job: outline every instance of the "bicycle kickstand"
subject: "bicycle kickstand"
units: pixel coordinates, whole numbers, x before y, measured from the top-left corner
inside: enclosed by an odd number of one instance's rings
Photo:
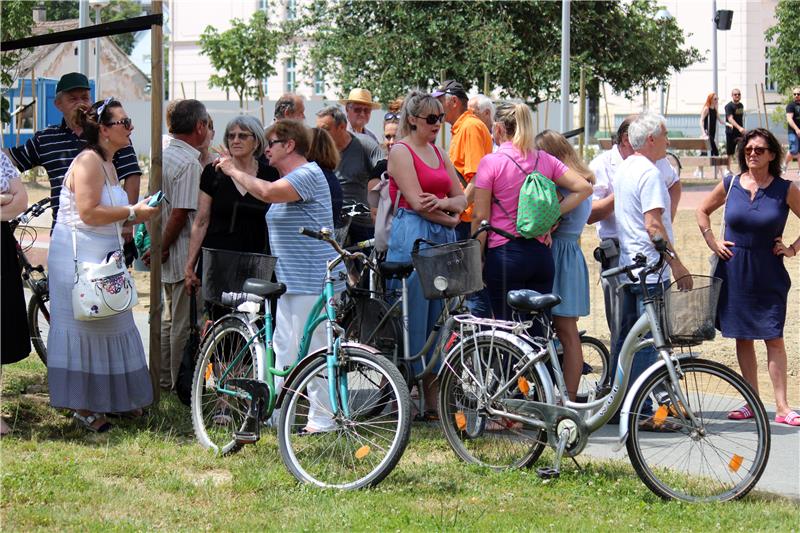
[[[537,469],[537,475],[542,479],[552,479],[560,477],[560,463],[568,441],[570,437],[570,431],[568,428],[564,428],[560,433],[554,461],[552,467],[545,467]]]
[[[234,438],[238,444],[251,444],[257,442],[260,436],[261,419],[269,399],[269,390],[266,383],[262,381],[254,379],[235,378],[228,381],[228,385],[234,387],[241,389],[249,393],[252,399],[245,418],[245,422],[240,430],[234,431]]]

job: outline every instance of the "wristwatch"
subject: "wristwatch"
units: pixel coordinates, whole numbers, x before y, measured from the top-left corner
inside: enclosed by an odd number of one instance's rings
[[[136,218],[136,214],[133,205],[128,205],[129,213],[127,217],[127,221],[129,222],[133,222]]]

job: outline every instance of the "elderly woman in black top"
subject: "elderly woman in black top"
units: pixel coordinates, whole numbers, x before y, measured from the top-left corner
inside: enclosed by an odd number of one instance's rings
[[[254,253],[270,253],[265,216],[269,205],[253,196],[218,168],[210,163],[204,170],[201,179],[197,213],[192,227],[188,258],[185,269],[185,282],[188,290],[193,286],[199,286],[200,281],[195,271],[202,247]],[[254,117],[243,115],[234,118],[227,125],[224,136],[224,142],[235,168],[259,179],[272,182],[279,178],[278,172],[261,158],[265,147],[264,130],[260,122]]]

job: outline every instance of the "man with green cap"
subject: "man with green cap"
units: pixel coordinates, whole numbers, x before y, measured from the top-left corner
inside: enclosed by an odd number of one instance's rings
[[[61,123],[36,132],[31,138],[22,145],[4,150],[21,172],[41,165],[46,169],[51,187],[51,204],[53,208],[53,225],[56,221],[62,181],[72,161],[87,144],[77,123],[77,111],[81,108],[85,110],[92,106],[89,81],[85,75],[75,72],[61,76],[56,88],[55,105],[63,115]],[[133,146],[129,146],[118,151],[114,156],[113,161],[120,181],[124,181],[124,186],[131,204],[138,203],[141,173]],[[130,229],[126,227],[126,232],[130,235]]]

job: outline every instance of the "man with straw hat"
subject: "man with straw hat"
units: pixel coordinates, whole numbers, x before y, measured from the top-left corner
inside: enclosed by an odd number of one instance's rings
[[[373,101],[372,96],[370,91],[362,88],[354,88],[350,92],[347,98],[338,101],[344,105],[348,122],[348,126],[347,130],[351,132],[366,135],[380,145],[380,142],[375,134],[366,128],[371,116],[372,110],[380,108],[380,104]]]

